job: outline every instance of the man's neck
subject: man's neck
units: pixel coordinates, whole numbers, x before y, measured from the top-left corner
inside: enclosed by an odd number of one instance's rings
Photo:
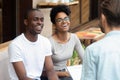
[[[24,33],[25,37],[30,41],[33,42],[37,41],[38,37],[38,33],[37,35],[33,35],[29,33],[25,32],[27,33]]]

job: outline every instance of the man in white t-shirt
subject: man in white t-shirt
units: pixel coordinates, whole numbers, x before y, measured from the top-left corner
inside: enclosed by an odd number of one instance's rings
[[[51,58],[52,53],[51,52],[51,45],[48,39],[40,35],[42,29],[44,24],[44,18],[43,14],[40,10],[36,9],[31,9],[30,11],[29,9],[25,15],[24,19],[24,23],[26,27],[26,31],[14,39],[9,46],[8,50],[10,63],[9,70],[11,80],[40,80],[40,78],[43,68],[44,65],[49,79],[50,80],[58,80],[58,78],[54,70],[53,65]]]

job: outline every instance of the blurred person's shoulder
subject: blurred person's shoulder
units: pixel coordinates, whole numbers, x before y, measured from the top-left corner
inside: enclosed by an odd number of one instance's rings
[[[106,47],[106,41],[107,43],[106,39],[102,38],[104,39],[102,39],[93,43],[86,47],[86,50],[88,50],[92,52],[97,52],[101,50],[104,50]]]

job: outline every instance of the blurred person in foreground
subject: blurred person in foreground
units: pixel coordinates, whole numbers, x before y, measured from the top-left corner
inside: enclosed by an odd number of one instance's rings
[[[10,62],[11,64],[9,68],[10,77],[11,79],[9,80],[40,80],[41,72],[42,74],[43,66],[45,65],[46,72],[49,79],[50,80],[58,80],[58,78],[54,70],[52,61],[51,56],[52,54],[51,49],[51,45],[48,39],[44,37],[41,35],[40,34],[42,30],[44,23],[44,17],[42,12],[38,9],[31,9],[27,11],[25,16],[24,19],[24,23],[26,27],[26,31],[14,39],[9,46],[9,50],[8,51],[10,59]]]
[[[81,79],[79,80],[120,80],[120,0],[102,0],[100,4],[100,27],[102,31],[106,34],[104,38],[92,44],[86,48],[85,53],[83,60],[83,64],[82,71]]]
[[[53,25],[55,29],[55,31],[51,37],[49,39],[52,45],[52,54],[53,52],[52,58],[54,66],[54,70],[55,69],[58,76],[60,80],[72,80],[72,78],[68,71],[67,70],[67,61],[72,57],[74,49],[78,54],[80,59],[81,59],[81,63],[82,62],[84,51],[84,50],[80,41],[76,34],[69,32],[70,22],[70,14],[71,12],[69,6],[65,5],[58,5],[54,7],[53,7],[50,13],[50,18]],[[44,80],[46,80],[45,78]]]

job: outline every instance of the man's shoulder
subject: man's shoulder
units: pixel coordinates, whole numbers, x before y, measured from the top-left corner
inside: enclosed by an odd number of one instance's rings
[[[50,42],[48,38],[41,35],[37,35],[39,36],[39,42],[42,42],[44,44],[50,44]]]
[[[98,49],[99,49],[105,45],[106,41],[103,39],[100,40],[95,42],[89,45],[87,48]]]
[[[16,37],[12,40],[11,41],[10,45],[19,45],[23,43],[23,35],[21,33],[20,35]]]
[[[12,40],[12,42],[18,41],[24,36],[21,34],[19,35]]]

